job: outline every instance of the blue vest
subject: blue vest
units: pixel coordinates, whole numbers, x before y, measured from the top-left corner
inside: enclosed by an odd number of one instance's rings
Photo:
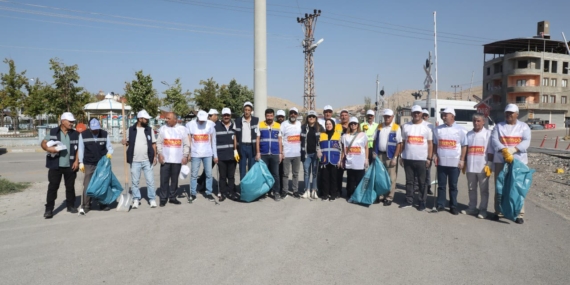
[[[391,130],[388,137],[387,148],[387,156],[389,159],[393,159],[398,144],[396,140],[397,130],[399,129],[399,125],[393,122]],[[375,135],[376,139],[375,144],[376,146],[374,150],[378,155],[379,153],[379,146],[380,132],[382,128],[383,124],[379,124],[378,128]]]
[[[234,150],[233,137],[235,133],[234,129],[234,125],[235,124],[231,123],[228,131],[226,127],[222,121],[217,121],[215,126],[216,136],[216,143],[218,159],[224,161],[235,160],[233,150]]]
[[[84,146],[83,163],[87,165],[97,165],[100,159],[107,154],[108,151],[106,146],[108,133],[103,130],[99,130],[99,134],[97,138],[93,135],[91,131],[87,130],[83,132],[82,131],[81,135],[83,139]]]
[[[75,161],[75,157],[77,153],[79,136],[78,132],[74,130],[69,130],[67,134],[68,134],[70,142],[70,146],[68,150],[66,150],[70,152],[69,160],[70,158],[70,166],[72,166]],[[59,154],[53,157],[48,153],[46,156],[46,167],[50,169],[59,169]],[[50,129],[50,141],[61,141],[61,131],[60,127]]]
[[[271,127],[267,125],[265,121],[264,121],[259,124],[260,142],[259,146],[261,155],[280,155],[279,142],[280,124],[276,122],[273,123]]]
[[[337,165],[340,160],[341,150],[340,140],[341,136],[338,132],[335,132],[329,141],[327,133],[321,133],[320,142],[320,147],[322,154],[321,160],[321,164],[328,164]]]
[[[129,145],[127,149],[127,161],[130,165],[133,161],[134,153],[136,137],[137,135],[137,126],[136,124],[130,127],[129,128]],[[148,155],[150,163],[153,163],[155,154],[152,145],[152,130],[151,128],[147,126],[144,131],[145,133],[145,137],[147,140],[147,147]]]
[[[243,116],[235,120],[235,133],[237,141],[237,144],[240,144],[242,139],[242,129],[243,125],[242,120]],[[251,137],[252,143],[256,143],[255,142],[257,138],[257,135],[255,131],[258,126],[259,121],[258,117],[251,116],[250,122],[251,130]]]

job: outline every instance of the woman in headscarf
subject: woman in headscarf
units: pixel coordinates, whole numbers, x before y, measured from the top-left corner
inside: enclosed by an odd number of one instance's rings
[[[342,137],[341,142],[343,146],[343,150],[341,156],[341,160],[345,169],[347,169],[347,199],[350,199],[356,188],[362,179],[365,173],[365,170],[368,166],[368,156],[367,137],[365,133],[360,131],[360,127],[358,123],[358,119],[356,117],[352,117],[349,122],[348,130]]]
[[[320,180],[320,185],[322,185],[322,194],[321,199],[324,200],[334,201],[338,197],[339,191],[337,188],[337,170],[340,165],[341,159],[341,145],[340,143],[341,137],[339,133],[335,131],[335,122],[331,119],[327,119],[325,122],[325,131],[320,136],[320,149],[322,153],[320,171],[321,171]]]

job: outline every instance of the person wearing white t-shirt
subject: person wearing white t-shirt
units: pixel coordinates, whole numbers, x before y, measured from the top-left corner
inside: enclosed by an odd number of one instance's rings
[[[444,211],[446,202],[446,184],[449,184],[449,203],[450,213],[454,215],[459,215],[457,199],[458,190],[457,185],[459,175],[465,164],[465,154],[467,149],[466,132],[464,128],[456,124],[455,119],[455,110],[449,107],[442,111],[441,116],[444,124],[440,125],[435,129],[433,142],[436,153],[435,157],[437,166],[438,193],[437,202],[437,211]]]
[[[423,211],[426,207],[427,193],[425,185],[426,168],[430,167],[433,155],[432,134],[431,130],[422,118],[422,109],[419,105],[414,105],[411,110],[412,114],[412,121],[407,123],[402,126],[402,138],[403,144],[401,158],[402,156],[401,164],[404,167],[406,180],[406,201],[399,207],[404,208],[412,207],[414,200],[414,177],[418,176],[419,191],[420,193],[418,198],[419,202],[418,210]]]
[[[298,194],[298,180],[301,158],[301,122],[297,121],[298,109],[294,107],[289,110],[289,118],[281,124],[282,145],[284,157],[282,164],[283,164],[282,189],[282,197],[288,193],[289,185],[289,175],[292,168],[292,182],[291,189],[293,194]]]
[[[466,166],[465,171],[468,182],[469,204],[467,209],[460,212],[467,215],[477,215],[478,218],[485,219],[487,215],[487,208],[489,196],[489,177],[492,171],[493,150],[491,146],[491,142],[490,137],[492,132],[485,128],[484,129],[485,117],[483,114],[477,113],[472,116],[473,130],[469,131],[466,136],[467,140],[467,145]],[[479,188],[481,200],[477,210],[477,203],[478,197],[477,188]]]
[[[343,135],[341,140],[343,148],[341,155],[341,161],[344,161],[343,166],[347,171],[347,199],[350,199],[358,185],[364,176],[365,170],[369,166],[368,153],[368,139],[365,133],[360,131],[360,126],[356,117],[351,117],[349,123],[347,132]]]
[[[198,113],[197,119],[186,124],[186,128],[188,133],[191,146],[191,179],[190,188],[191,192],[187,202],[192,203],[196,198],[196,193],[198,174],[201,163],[203,168],[206,173],[206,198],[210,201],[214,201],[214,197],[212,195],[212,159],[216,164],[218,159],[217,156],[216,135],[214,123],[208,120],[208,114],[204,111],[200,110]]]
[[[519,110],[516,104],[508,104],[505,109],[505,121],[496,125],[492,132],[491,138],[494,151],[495,151],[494,159],[495,181],[497,180],[499,174],[503,168],[507,157],[515,158],[526,165],[528,163],[527,150],[530,145],[531,136],[531,132],[528,125],[518,120]],[[502,199],[500,195],[495,194],[495,214],[494,219],[497,220],[503,216],[499,209]],[[521,210],[515,221],[518,224],[524,224],[524,203]]]

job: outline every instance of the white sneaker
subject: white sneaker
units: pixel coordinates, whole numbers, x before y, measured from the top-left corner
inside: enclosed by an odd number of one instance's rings
[[[156,200],[152,199],[150,202],[150,207],[152,208],[156,208],[157,207]]]
[[[77,214],[82,215],[86,215],[85,211],[84,210],[82,206],[79,210],[79,213]]]
[[[138,209],[138,208],[140,204],[139,199],[133,199],[133,201],[132,208],[134,209]]]
[[[317,191],[316,190],[312,190],[311,193],[311,198],[314,199],[318,199]]]
[[[465,210],[462,210],[461,213],[465,215],[474,215],[478,214],[479,211],[476,209],[469,209]]]
[[[306,199],[310,198],[309,197],[309,192],[310,192],[309,190],[305,190],[305,191],[301,196],[301,198]]]
[[[487,212],[483,210],[482,212],[481,210],[477,216],[477,218],[481,219],[485,219],[487,216]]]

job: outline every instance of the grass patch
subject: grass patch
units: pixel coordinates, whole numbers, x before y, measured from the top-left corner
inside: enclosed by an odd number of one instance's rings
[[[0,178],[0,195],[3,195],[13,193],[20,192],[24,190],[30,186],[30,183],[24,182],[25,183],[20,183],[12,182],[2,178]]]

